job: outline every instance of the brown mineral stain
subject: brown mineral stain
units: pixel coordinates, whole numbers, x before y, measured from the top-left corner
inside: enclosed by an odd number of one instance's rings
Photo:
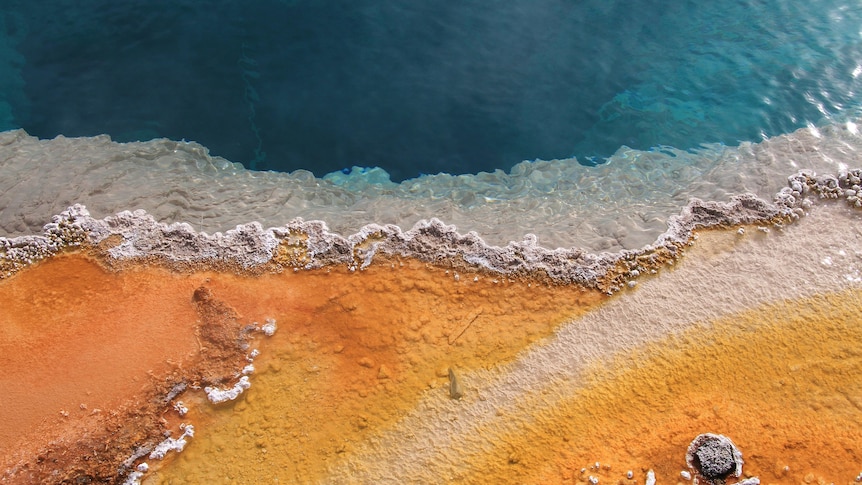
[[[191,446],[149,481],[159,483],[183,483],[222,480],[247,483],[271,482],[275,478],[288,483],[312,482],[325,476],[327,465],[414,408],[425,391],[449,393],[449,367],[462,371],[493,366],[509,360],[533,342],[548,335],[563,322],[604,301],[604,295],[571,286],[557,286],[500,277],[453,272],[413,261],[396,261],[386,264],[376,264],[363,271],[327,270],[247,277],[220,275],[211,279],[210,287],[247,318],[277,318],[278,332],[264,344],[252,380],[252,388],[237,402],[216,407],[202,406],[199,429]],[[462,383],[464,393],[470,393],[469,383]]]
[[[862,461],[862,379],[862,293],[859,289],[768,305],[713,322],[615,359],[609,367],[596,368],[564,404],[536,413],[517,435],[486,437],[503,444],[473,467],[481,472],[467,481],[473,483],[586,483],[591,474],[603,483],[635,483],[624,478],[630,469],[640,484],[649,468],[654,469],[658,483],[677,483],[685,467],[684,452],[692,438],[707,431],[729,436],[743,453],[745,476],[759,476],[761,483],[850,483],[859,474]]]
[[[195,329],[196,313],[189,300],[195,286],[194,278],[176,276],[164,270],[152,269],[133,270],[120,274],[109,273],[88,258],[79,255],[55,257],[0,283],[0,386],[3,390],[0,407],[0,455],[5,457],[25,444],[32,445],[60,437],[54,431],[74,421],[115,409],[137,393],[152,379],[163,378],[196,351]]]

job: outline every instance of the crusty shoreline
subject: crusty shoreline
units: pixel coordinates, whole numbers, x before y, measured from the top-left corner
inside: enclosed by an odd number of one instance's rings
[[[283,226],[264,229],[259,223],[251,222],[222,233],[209,234],[198,232],[188,223],[162,224],[144,211],[126,211],[101,219],[94,219],[83,205],[72,205],[44,226],[43,234],[10,238],[0,237],[0,277],[9,276],[27,265],[70,247],[85,245],[104,248],[107,258],[117,262],[148,259],[179,267],[222,265],[241,271],[264,271],[267,264],[282,269],[309,269],[339,265],[354,270],[365,269],[378,255],[413,258],[431,263],[482,270],[506,275],[543,276],[560,283],[572,283],[613,293],[639,274],[654,270],[678,256],[696,230],[743,225],[768,225],[788,223],[801,216],[816,199],[842,199],[853,208],[862,206],[860,183],[862,170],[857,169],[838,175],[821,175],[803,170],[788,177],[788,184],[769,203],[750,194],[735,195],[729,202],[691,200],[678,215],[670,218],[667,231],[653,243],[637,250],[624,250],[614,253],[591,253],[578,248],[546,248],[537,244],[536,238],[529,234],[520,242],[513,241],[504,247],[487,245],[477,233],[460,234],[456,228],[435,218],[421,221],[406,232],[397,226],[368,224],[355,234],[344,236],[330,232],[325,222],[295,219]]]

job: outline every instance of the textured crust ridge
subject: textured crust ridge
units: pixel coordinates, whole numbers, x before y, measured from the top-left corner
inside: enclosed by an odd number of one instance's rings
[[[245,271],[259,271],[274,263],[278,268],[311,269],[334,265],[346,265],[352,270],[363,270],[378,257],[409,257],[432,263],[483,270],[506,275],[542,275],[561,283],[573,283],[615,292],[627,277],[633,277],[679,256],[682,247],[690,241],[694,230],[753,224],[783,224],[799,218],[815,199],[844,199],[852,208],[862,205],[858,195],[862,169],[839,174],[818,176],[813,171],[801,170],[788,178],[788,185],[779,192],[771,203],[750,194],[735,195],[729,202],[692,200],[675,216],[669,217],[667,230],[655,242],[640,249],[597,254],[576,248],[546,248],[539,245],[534,235],[528,233],[522,241],[513,241],[504,247],[488,245],[476,232],[459,233],[454,225],[448,225],[436,218],[419,221],[407,232],[395,225],[368,224],[356,233],[347,237],[331,232],[325,222],[295,219],[280,227],[264,229],[258,222],[243,224],[223,233],[209,234],[197,231],[188,223],[163,224],[142,210],[121,212],[100,220],[92,218],[83,204],[72,205],[44,226],[43,234],[0,239],[0,268],[4,277],[63,249],[82,245],[105,246],[108,258],[116,261],[150,259],[176,265],[226,264]]]

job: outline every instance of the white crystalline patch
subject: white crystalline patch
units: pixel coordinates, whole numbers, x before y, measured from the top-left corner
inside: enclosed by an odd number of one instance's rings
[[[252,364],[248,364],[242,369],[241,374],[244,375],[248,375],[252,374],[255,370],[254,366]]]
[[[274,335],[274,334],[277,329],[277,327],[275,319],[267,319],[265,323],[261,328],[265,335],[270,336]]]
[[[182,401],[177,401],[173,406],[173,408],[177,411],[180,416],[185,416],[188,412],[188,407],[186,407]]]
[[[216,404],[232,400],[234,400],[246,390],[250,388],[250,384],[248,376],[242,376],[239,380],[232,388],[226,389],[222,389],[211,387],[207,387],[204,389],[210,402]]]
[[[833,263],[832,258],[827,256],[821,260],[821,264],[822,264],[825,266],[832,266]]]
[[[145,474],[139,471],[134,471],[128,475],[126,479],[123,483],[123,485],[141,485],[141,480]]]
[[[656,481],[655,474],[653,470],[649,470],[647,473],[646,479],[645,481],[645,485],[656,485]]]
[[[735,485],[759,485],[760,481],[758,477],[750,477],[739,482]]]
[[[149,456],[150,459],[156,459],[160,460],[164,458],[169,451],[181,452],[187,444],[186,438],[190,438],[194,436],[194,427],[191,425],[185,425],[183,433],[178,439],[171,438],[167,438],[156,446]]]

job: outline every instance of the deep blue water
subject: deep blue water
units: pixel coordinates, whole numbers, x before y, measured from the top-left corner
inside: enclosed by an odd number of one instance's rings
[[[847,114],[858,107],[862,67],[862,8],[860,2],[752,0],[723,2],[636,0],[534,0],[433,2],[348,0],[315,1],[65,0],[0,0],[5,7],[0,12],[0,130],[21,127],[40,137],[110,134],[118,142],[162,137],[199,141],[216,154],[258,170],[312,170],[317,176],[355,165],[384,167],[396,181],[426,173],[467,173],[507,169],[519,161],[577,156],[583,163],[599,162],[623,145],[644,150],[663,144],[689,150],[703,143],[753,141]]]

